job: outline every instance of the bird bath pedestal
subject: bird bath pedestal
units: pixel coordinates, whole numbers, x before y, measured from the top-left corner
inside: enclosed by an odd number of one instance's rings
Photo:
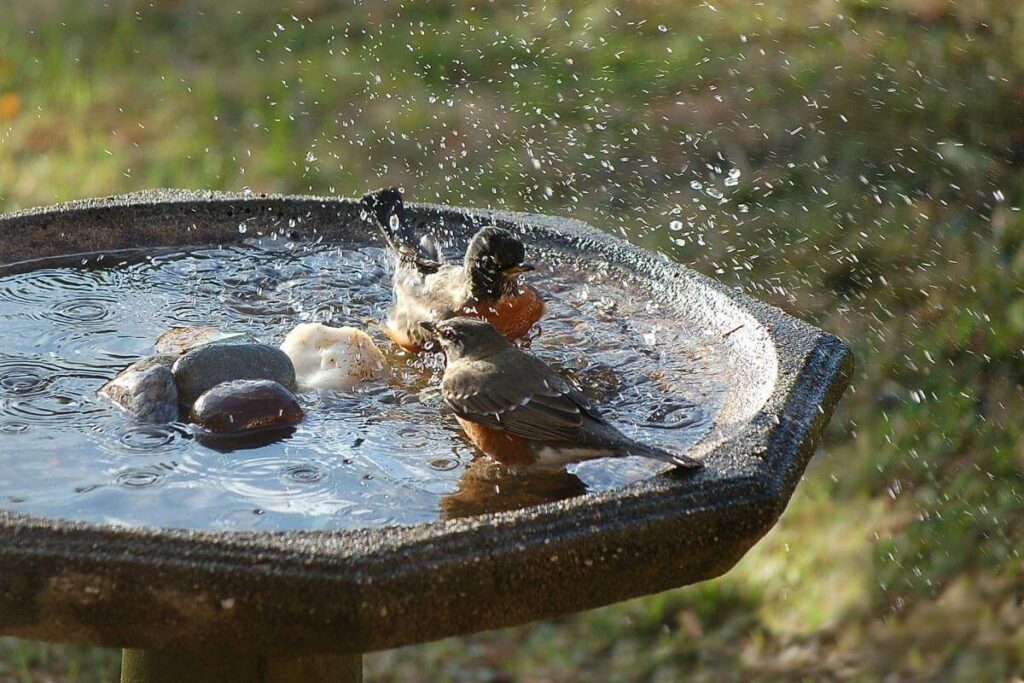
[[[555,217],[407,204],[405,219],[463,240],[485,221],[522,232],[528,245],[570,250],[613,265],[642,294],[669,304],[722,344],[730,391],[708,434],[689,452],[707,464],[697,473],[669,473],[618,489],[512,511],[410,526],[315,532],[221,532],[109,526],[0,511],[0,633],[33,639],[124,648],[123,682],[192,681],[359,681],[361,653],[549,618],[709,579],[727,571],[771,528],[787,504],[852,373],[852,355],[840,340],[678,265],[603,234],[578,221]],[[347,199],[155,191],[19,212],[0,217],[0,276],[23,272],[67,254],[69,265],[101,252],[112,262],[172,247],[235,243],[261,232],[282,231],[290,239],[341,239],[379,245],[379,234],[362,219],[358,202]]]

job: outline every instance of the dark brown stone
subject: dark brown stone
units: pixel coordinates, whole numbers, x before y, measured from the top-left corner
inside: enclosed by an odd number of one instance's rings
[[[266,380],[237,380],[219,384],[205,392],[195,401],[191,416],[194,422],[217,434],[240,434],[293,426],[302,420],[303,412],[295,396],[286,388],[277,382]]]

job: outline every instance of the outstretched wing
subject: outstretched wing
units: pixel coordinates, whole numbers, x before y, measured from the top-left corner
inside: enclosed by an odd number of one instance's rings
[[[458,362],[448,369],[442,387],[443,398],[459,417],[490,427],[501,429],[511,434],[528,440],[584,443],[590,440],[588,427],[600,425],[609,428],[603,417],[588,399],[540,361],[512,348],[504,354],[514,354],[514,358],[505,357],[501,372],[494,363],[486,361]]]
[[[412,267],[424,275],[435,272],[443,265],[438,256],[437,249],[430,241],[417,240],[406,220],[403,197],[399,188],[389,187],[364,195],[360,202],[361,206],[372,215],[389,247],[398,257],[400,264]]]

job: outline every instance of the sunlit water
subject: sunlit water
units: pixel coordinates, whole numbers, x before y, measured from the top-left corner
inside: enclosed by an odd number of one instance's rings
[[[281,240],[160,257],[114,267],[48,268],[0,279],[0,507],[30,513],[113,524],[215,529],[328,529],[407,524],[505,509],[616,487],[654,475],[663,465],[637,458],[597,460],[556,475],[523,475],[500,468],[476,454],[439,398],[440,357],[413,358],[393,348],[376,327],[390,301],[390,262],[383,250],[351,245],[286,244]],[[224,452],[199,443],[188,424],[158,426],[139,423],[95,394],[98,388],[126,365],[152,352],[153,340],[170,326],[215,325],[227,330],[249,330],[265,342],[277,344],[296,323],[311,320],[367,329],[393,365],[391,380],[350,393],[326,391],[299,396],[307,418],[291,436],[270,445]],[[612,268],[582,275],[578,264],[561,254],[531,254],[544,265],[532,277],[549,301],[549,312],[530,347],[578,384],[631,436],[682,451],[710,429],[723,396],[713,340],[627,288]]]

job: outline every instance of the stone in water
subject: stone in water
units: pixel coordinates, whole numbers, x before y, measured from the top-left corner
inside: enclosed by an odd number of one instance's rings
[[[382,353],[366,333],[351,327],[334,328],[317,323],[305,323],[297,326],[288,334],[281,346],[281,350],[290,358],[295,368],[298,385],[302,389],[333,389],[348,390],[361,382],[381,379],[387,376],[388,367]]]
[[[226,343],[213,343],[194,348],[183,355],[174,363],[173,368],[181,404],[191,406],[202,393],[221,383],[239,379],[276,381],[292,392],[296,388],[295,371],[290,358],[278,348],[264,344],[244,343],[240,344]]]
[[[102,387],[98,392],[120,407],[144,421],[156,423],[168,423],[178,420],[178,393],[171,367],[175,360],[175,356],[161,355],[144,359],[131,365]]]
[[[235,435],[294,426],[302,420],[303,412],[294,395],[278,382],[266,380],[236,380],[219,384],[205,392],[196,400],[191,413],[192,421],[217,434]]]
[[[172,328],[162,334],[157,340],[155,345],[157,354],[169,354],[180,355],[198,346],[211,343],[249,343],[258,341],[248,332],[225,332],[216,327],[208,326],[201,327],[180,327]]]

